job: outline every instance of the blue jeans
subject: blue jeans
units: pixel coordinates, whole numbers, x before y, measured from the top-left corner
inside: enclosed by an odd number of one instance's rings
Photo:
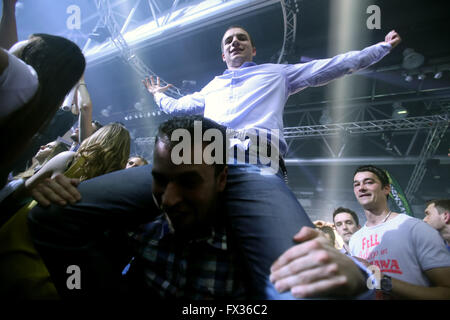
[[[61,286],[56,283],[58,289],[63,289],[67,278],[66,269],[61,267],[62,263],[70,263],[72,255],[80,252],[80,248],[97,248],[96,241],[107,231],[124,230],[152,220],[159,212],[152,199],[151,188],[152,182],[151,165],[118,171],[83,182],[78,187],[83,199],[76,204],[63,207],[53,206],[47,209],[39,207],[34,208],[29,215],[29,226],[36,247],[43,257],[52,275]],[[232,246],[243,262],[251,298],[258,299],[292,299],[291,294],[278,294],[269,280],[270,266],[282,253],[293,245],[293,236],[303,226],[314,227],[296,198],[279,175],[264,175],[259,167],[252,165],[230,165],[225,195],[227,222],[232,232]],[[102,285],[113,287],[114,282],[110,278],[117,274],[118,267],[114,272],[108,273],[99,272],[95,279],[103,277]],[[95,256],[101,255],[97,249]]]

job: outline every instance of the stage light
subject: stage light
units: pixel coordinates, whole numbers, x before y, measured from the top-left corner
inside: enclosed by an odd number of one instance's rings
[[[438,79],[442,78],[443,74],[442,71],[438,71],[440,72],[436,72],[434,75],[434,79]]]
[[[332,123],[332,120],[329,114],[329,110],[328,109],[324,109],[320,118],[319,121],[320,124],[325,125]]]
[[[402,119],[407,117],[409,112],[408,111],[405,107],[400,104],[402,103],[396,102],[393,105],[392,118],[395,119]]]
[[[407,82],[411,82],[413,79],[414,78],[410,75],[405,75],[405,81]]]
[[[111,115],[112,109],[113,109],[111,105],[107,106],[106,108],[102,109],[100,113],[101,113],[101,115],[105,117],[109,117]]]
[[[403,56],[404,56],[402,64],[403,68],[409,70],[417,68],[421,66],[424,62],[424,57],[422,54],[415,52],[412,48],[408,48],[403,51]]]
[[[417,76],[418,80],[422,80],[421,81],[425,79],[426,77],[427,76],[423,73],[421,73]]]

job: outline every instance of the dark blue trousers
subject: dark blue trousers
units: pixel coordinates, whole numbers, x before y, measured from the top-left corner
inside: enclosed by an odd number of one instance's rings
[[[117,267],[107,272],[100,272],[95,276],[97,280],[103,278],[103,285],[114,290],[115,283],[113,279],[127,257],[127,248],[118,241],[113,245],[101,243],[105,232],[112,233],[125,231],[155,218],[159,212],[153,201],[151,190],[152,184],[151,165],[114,172],[81,183],[78,188],[83,198],[76,204],[63,207],[53,205],[49,208],[36,207],[29,213],[29,227],[36,247],[41,254],[57,284],[58,290],[63,290],[68,276],[63,264],[70,264],[71,258],[88,248],[96,258],[101,257],[106,246],[112,255],[117,250]],[[270,266],[283,252],[294,244],[292,237],[303,226],[314,227],[296,198],[279,175],[264,175],[258,166],[250,165],[229,165],[227,187],[225,191],[226,220],[232,234],[232,247],[238,254],[246,273],[250,297],[256,299],[292,299],[291,294],[278,294],[269,280]]]

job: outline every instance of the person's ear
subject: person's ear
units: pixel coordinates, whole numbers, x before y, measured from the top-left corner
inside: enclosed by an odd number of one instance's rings
[[[223,62],[226,62],[224,53],[222,53],[222,58]]]
[[[447,211],[443,213],[443,217],[445,224],[450,224],[450,212],[448,211]]]
[[[253,57],[256,56],[256,47],[253,47],[252,50],[252,55]]]
[[[387,194],[387,197],[390,193],[391,189],[391,186],[392,185],[388,184],[384,186],[383,189],[385,193],[386,196]]]
[[[228,166],[225,166],[223,170],[221,171],[217,177],[216,184],[216,186],[217,192],[221,192],[225,189],[227,181],[228,170]]]

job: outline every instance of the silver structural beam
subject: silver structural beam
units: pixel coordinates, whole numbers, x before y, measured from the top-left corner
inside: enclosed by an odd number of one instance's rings
[[[96,0],[97,9],[100,14],[101,19],[103,19],[106,26],[111,35],[111,40],[115,46],[120,52],[121,57],[137,72],[142,79],[148,76],[152,76],[157,77],[157,75],[149,68],[145,65],[145,63],[131,50],[126,41],[123,37],[118,25],[112,13],[110,4],[108,0]],[[167,93],[174,97],[180,97],[182,96],[180,91],[177,87],[173,86],[168,89]],[[166,85],[168,83],[160,78],[162,85]]]
[[[446,124],[442,123],[435,123],[433,126],[433,130],[429,131],[425,142],[421,151],[420,155],[407,186],[405,190],[405,194],[407,198],[411,201],[413,196],[417,191],[422,181],[427,169],[426,164],[427,160],[431,158],[434,154],[440,143],[448,127],[448,120]]]
[[[226,1],[212,0],[208,1],[195,1],[185,6],[178,5],[178,9],[170,15],[169,21],[163,26],[161,20],[169,15],[159,17],[159,28],[154,20],[142,25],[134,30],[128,32],[123,36],[129,39],[129,45],[135,48],[141,48],[170,40],[174,37],[189,33],[227,20],[234,17],[255,12],[260,9],[279,3],[282,0],[231,0]],[[117,56],[120,52],[115,45],[111,46],[110,43],[104,43],[92,48],[86,52],[86,58],[90,66],[107,61]],[[149,2],[151,8],[156,9],[154,2]],[[108,2],[108,0],[96,0],[96,2]],[[152,16],[157,17],[158,13]]]
[[[280,2],[283,16],[284,24],[284,34],[282,48],[281,48],[277,63],[282,63],[288,53],[292,50],[295,43],[297,23],[297,12],[298,14],[297,0],[281,0]]]
[[[298,166],[302,165],[315,166],[343,165],[348,166],[354,166],[367,164],[382,165],[415,165],[419,161],[420,157],[416,156],[409,156],[405,157],[360,157],[338,158],[289,158],[285,159],[286,166]],[[450,164],[450,158],[446,156],[436,156],[431,158],[440,160],[440,163],[448,165]]]
[[[137,0],[134,6],[130,12],[121,29],[120,32],[122,34],[125,32],[129,24],[132,20],[135,13],[137,9],[140,4],[141,0]]]
[[[371,106],[391,104],[395,102],[400,102],[431,101],[446,99],[450,98],[450,87],[444,87],[440,88],[436,88],[423,90],[419,91],[421,92],[415,91],[396,92],[387,94],[380,94],[373,96],[364,96],[346,99],[342,101],[324,100],[291,105],[287,105],[285,108],[284,114],[289,114],[305,112],[306,111],[317,110],[318,108],[313,106],[333,105],[333,109],[340,108],[352,108],[370,105]],[[431,94],[426,96],[422,95],[417,95],[418,93]],[[388,100],[380,100],[385,97]]]
[[[438,115],[406,118],[402,119],[390,119],[367,121],[356,122],[336,124],[320,125],[293,127],[288,127],[284,129],[284,135],[285,139],[295,139],[308,138],[316,136],[320,137],[344,134],[353,134],[380,133],[386,131],[412,131],[422,129],[430,129],[436,127],[447,127],[449,119],[447,114],[443,115]]]

